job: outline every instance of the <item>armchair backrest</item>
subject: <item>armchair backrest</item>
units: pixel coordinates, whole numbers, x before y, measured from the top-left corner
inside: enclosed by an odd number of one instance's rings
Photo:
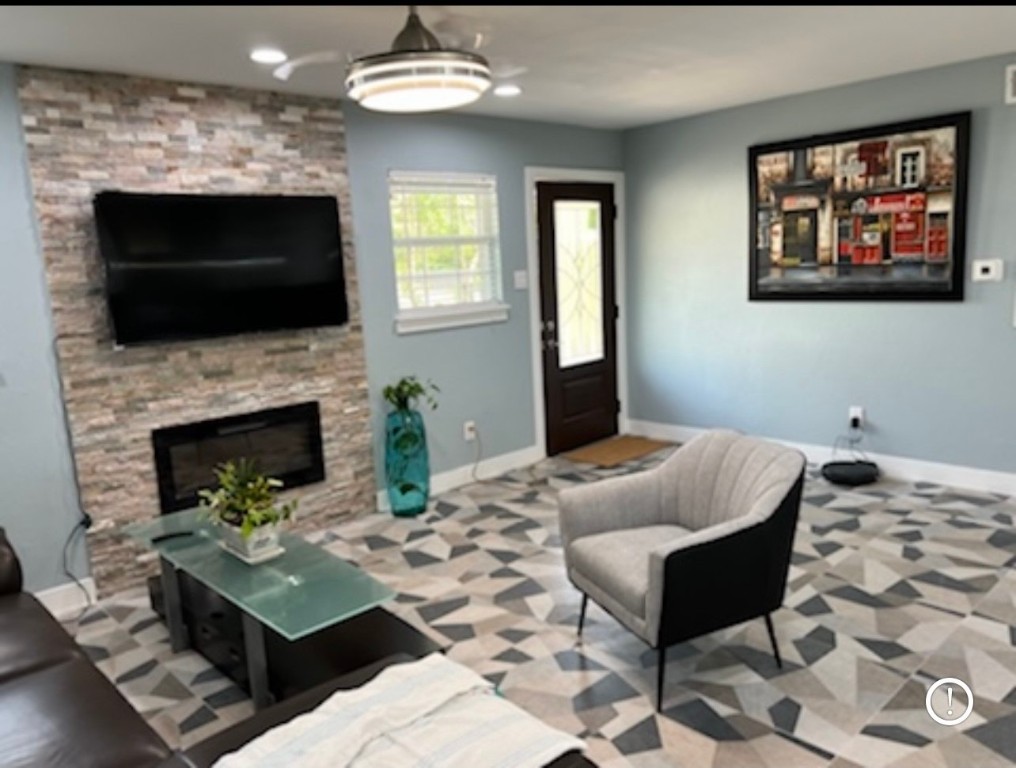
[[[772,514],[800,476],[804,465],[804,458],[800,452],[778,444],[727,430],[712,430],[696,437],[681,447],[657,469],[660,486],[661,513],[667,522],[698,530],[746,515],[755,515],[762,521]]]

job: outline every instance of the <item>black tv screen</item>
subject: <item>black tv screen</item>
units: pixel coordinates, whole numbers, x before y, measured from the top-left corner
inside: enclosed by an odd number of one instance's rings
[[[116,342],[122,345],[227,335],[256,331],[342,325],[348,321],[337,199],[325,196],[207,195],[101,192],[93,200],[101,256],[105,266],[107,299]]]

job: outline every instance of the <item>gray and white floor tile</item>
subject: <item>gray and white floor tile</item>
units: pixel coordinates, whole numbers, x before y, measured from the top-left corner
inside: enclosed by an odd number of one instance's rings
[[[777,669],[760,619],[670,648],[663,713],[655,713],[655,653],[592,604],[582,640],[575,636],[580,596],[565,578],[557,522],[557,494],[562,488],[652,466],[668,455],[664,452],[607,471],[556,459],[439,496],[418,519],[402,519],[376,514],[315,533],[308,538],[364,568],[399,593],[388,608],[446,646],[448,655],[497,683],[504,695],[541,719],[586,740],[588,756],[603,767],[716,766],[943,768],[1016,765],[1016,580],[1016,501],[997,495],[892,480],[848,491],[828,484],[811,467],[804,496],[784,607],[773,616],[785,663]],[[170,743],[186,747],[251,714],[248,697],[196,653],[171,653],[165,629],[149,608],[142,589],[105,599],[78,624],[75,635],[99,666]],[[959,727],[945,727],[930,720],[923,698],[931,682],[946,676],[968,681],[975,693],[974,713]]]

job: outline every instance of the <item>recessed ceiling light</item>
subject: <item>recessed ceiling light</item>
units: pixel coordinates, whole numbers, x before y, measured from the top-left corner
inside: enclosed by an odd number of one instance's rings
[[[493,92],[497,97],[508,98],[515,97],[521,94],[521,88],[515,84],[502,84],[497,86],[496,86]]]
[[[275,48],[265,47],[261,47],[252,50],[250,54],[251,60],[257,63],[271,65],[280,64],[286,61],[288,57],[284,52]]]

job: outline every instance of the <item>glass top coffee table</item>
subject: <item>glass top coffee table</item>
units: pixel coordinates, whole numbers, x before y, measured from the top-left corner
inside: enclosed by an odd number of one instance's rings
[[[293,534],[280,533],[279,542],[285,551],[279,557],[257,565],[249,565],[223,549],[218,529],[196,509],[164,515],[151,521],[130,525],[124,530],[128,536],[159,554],[167,623],[173,650],[178,651],[188,647],[188,633],[184,622],[177,571],[183,571],[237,607],[242,614],[244,642],[252,698],[258,709],[271,703],[264,632],[266,627],[290,641],[297,641],[376,607],[394,596],[393,591],[358,568]]]

